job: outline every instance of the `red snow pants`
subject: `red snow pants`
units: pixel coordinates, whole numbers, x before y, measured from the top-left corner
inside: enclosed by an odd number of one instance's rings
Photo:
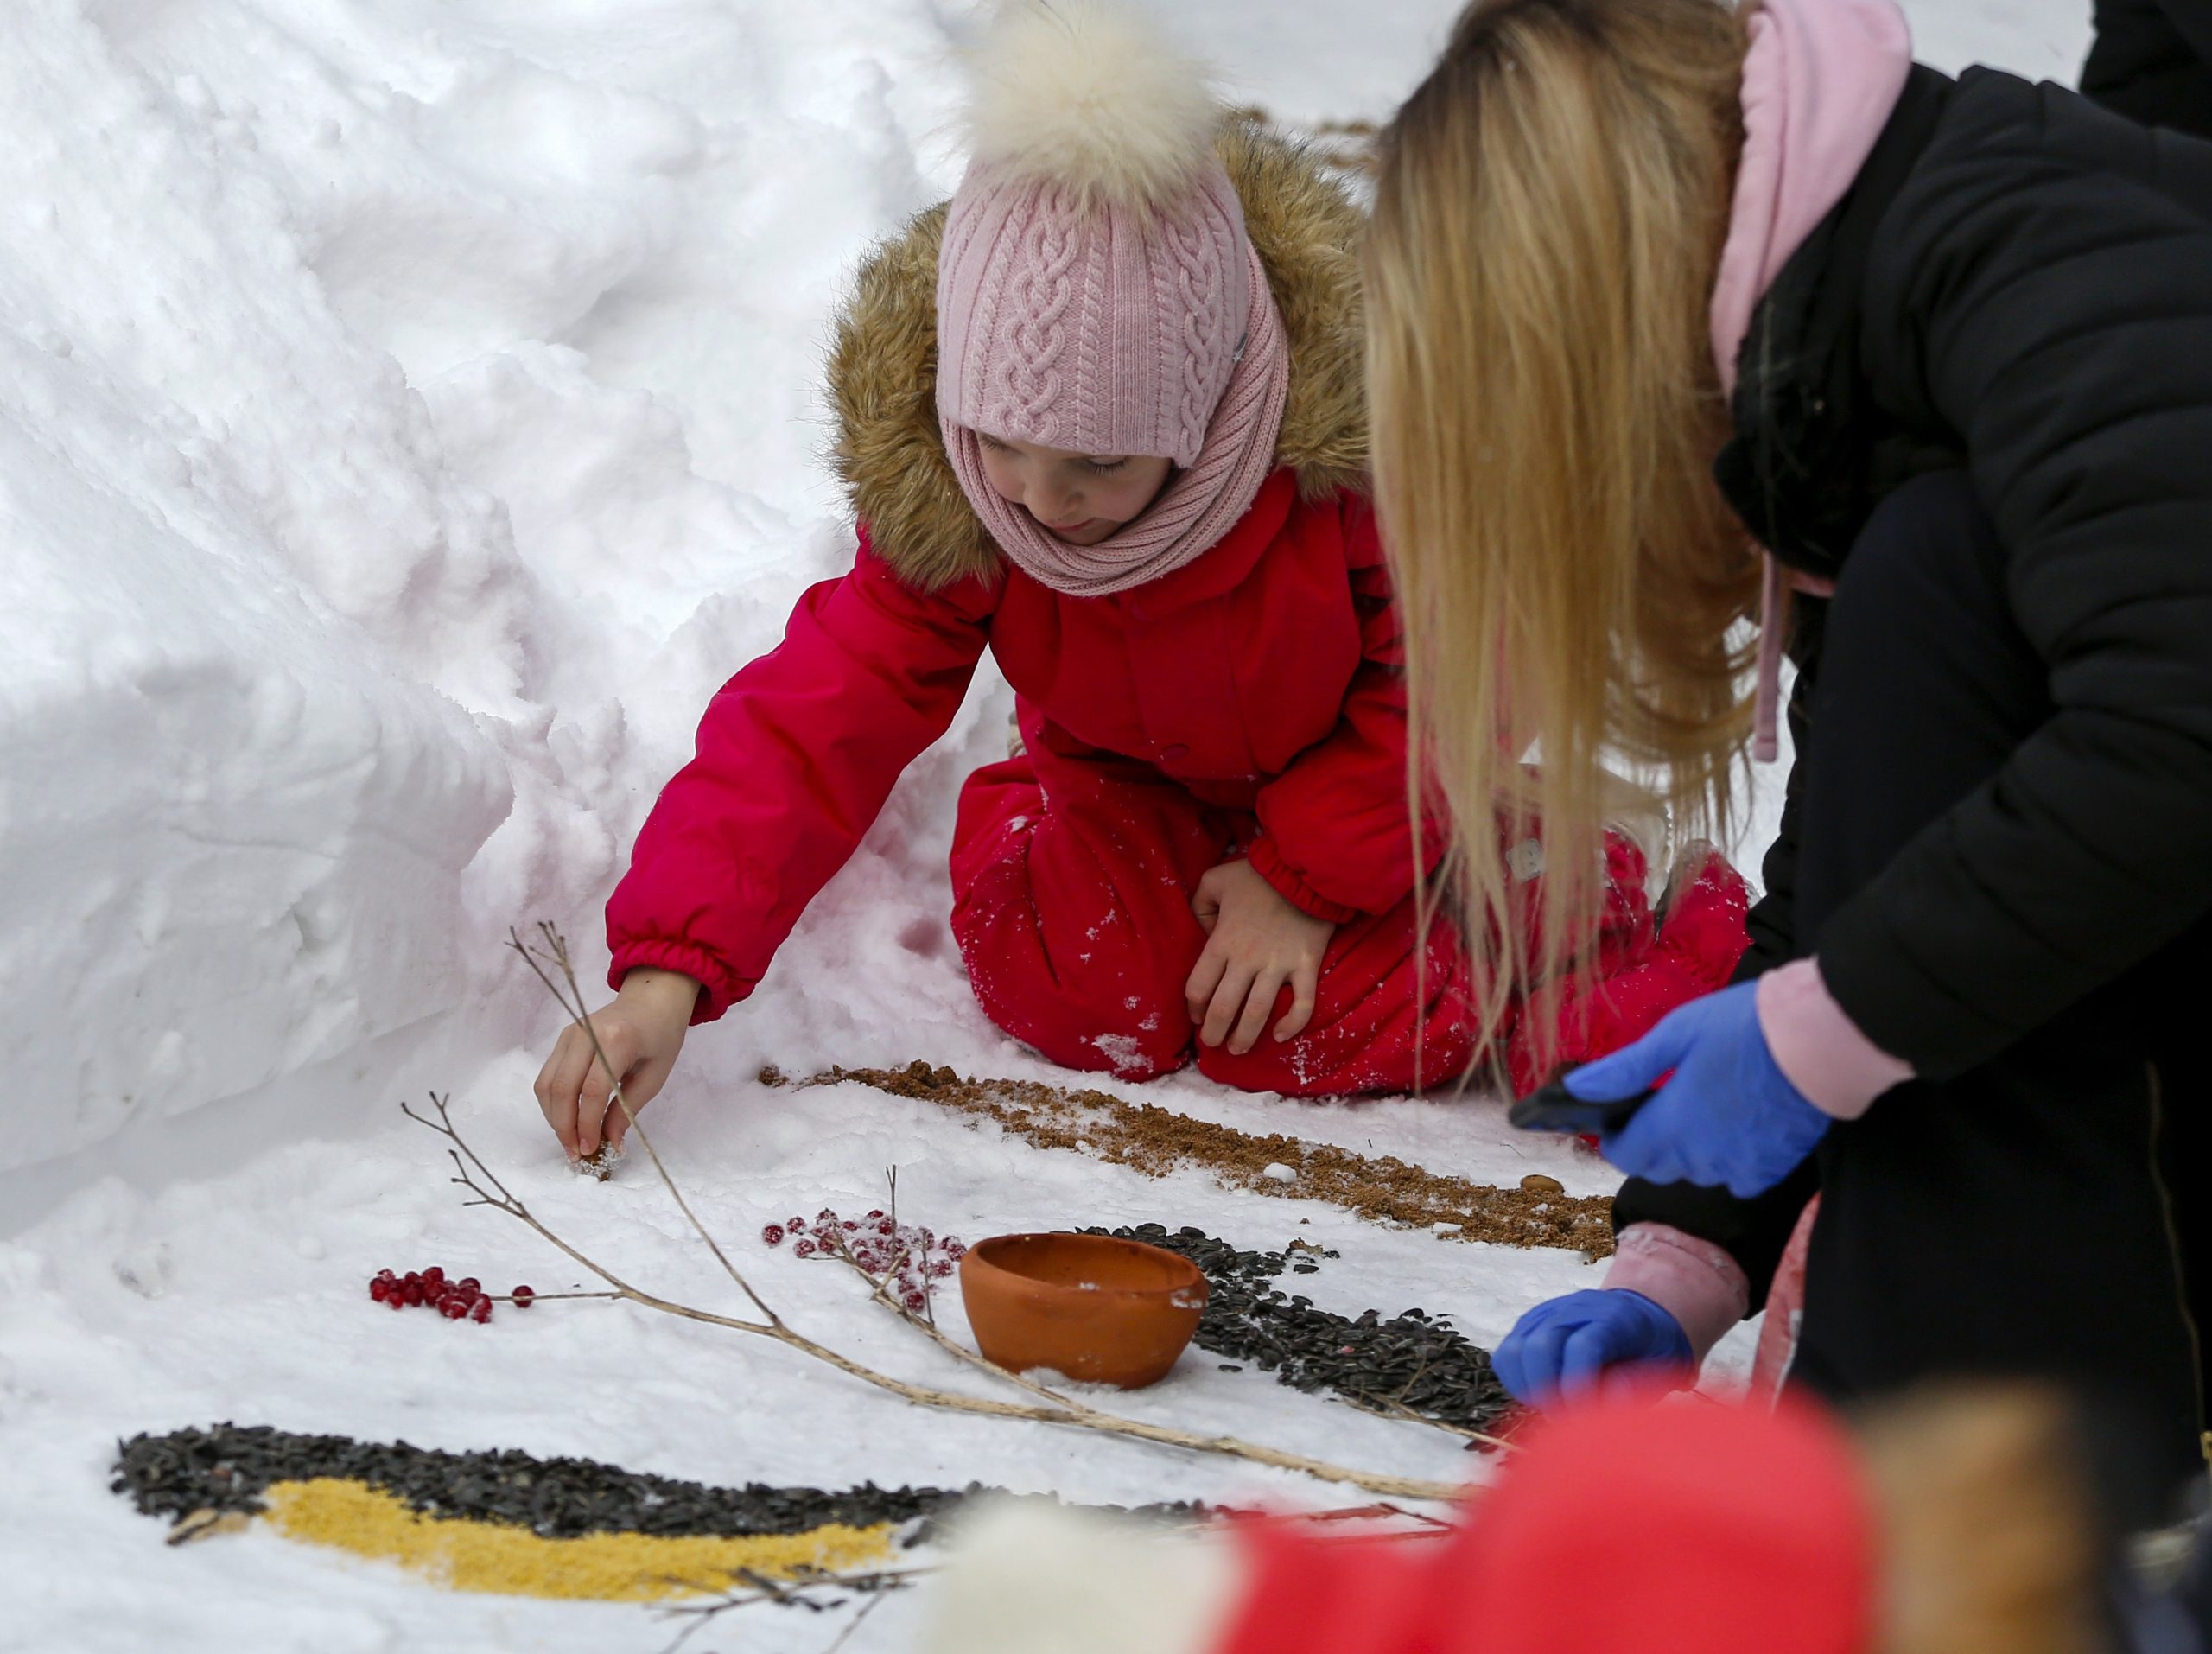
[[[1431,925],[1421,1002],[1417,1005],[1414,900],[1337,927],[1323,957],[1313,1020],[1298,1038],[1279,1044],[1267,1033],[1247,1055],[1197,1045],[1184,991],[1206,938],[1191,905],[1199,879],[1247,845],[1258,831],[1252,814],[1209,805],[1149,765],[1103,754],[1077,760],[1049,753],[988,766],[970,777],[961,797],[951,862],[955,932],[981,1007],[997,1026],[1061,1066],[1139,1082],[1184,1067],[1193,1057],[1206,1077],[1238,1089],[1312,1096],[1412,1090],[1418,1038],[1422,1085],[1456,1078],[1473,1057],[1467,997],[1470,964],[1456,925],[1446,919]],[[1283,989],[1274,1015],[1287,1015],[1291,994]]]
[[[1478,970],[1453,916],[1440,913],[1418,938],[1414,900],[1338,926],[1323,956],[1313,1018],[1300,1036],[1280,1045],[1267,1034],[1244,1056],[1197,1044],[1184,989],[1206,939],[1191,906],[1199,879],[1248,845],[1258,830],[1249,812],[1209,805],[1149,765],[1102,753],[1075,758],[1046,750],[988,766],[971,775],[962,794],[952,853],[953,928],[981,1007],[999,1027],[1061,1066],[1141,1082],[1196,1062],[1207,1078],[1239,1089],[1313,1096],[1409,1091],[1456,1079],[1478,1058],[1471,1011]],[[1559,1056],[1587,1060],[1638,1037],[1670,1008],[1725,983],[1745,944],[1743,881],[1716,856],[1656,943],[1641,852],[1618,837],[1608,848],[1609,884],[1596,968],[1563,996]],[[1516,1090],[1535,1083],[1523,1035],[1505,1052]],[[1287,1014],[1286,988],[1269,1021]]]

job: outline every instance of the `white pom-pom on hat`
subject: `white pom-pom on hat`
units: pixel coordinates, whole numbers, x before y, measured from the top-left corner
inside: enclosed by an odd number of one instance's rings
[[[1266,271],[1246,232],[1242,200],[1214,143],[1222,113],[1197,66],[1166,47],[1128,0],[1015,0],[997,12],[978,56],[978,90],[969,115],[976,153],[945,213],[938,245],[937,403],[948,457],[977,518],[1007,557],[1042,583],[1070,595],[1109,595],[1171,573],[1217,543],[1245,513],[1269,474],[1289,382],[1288,349]],[[1179,469],[1151,508],[1096,546],[1072,549],[996,492],[984,469],[979,434],[1079,455],[1166,456]]]
[[[1143,10],[1124,0],[1003,0],[971,58],[974,86],[966,121],[974,158],[1012,180],[1057,184],[1084,208],[1097,206],[1143,209],[1165,206],[1185,195],[1207,171],[1223,108],[1200,64],[1171,47]]]

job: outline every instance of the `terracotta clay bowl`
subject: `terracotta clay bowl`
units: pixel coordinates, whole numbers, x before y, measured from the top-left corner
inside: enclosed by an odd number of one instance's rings
[[[1195,1264],[1171,1251],[1128,1240],[1067,1233],[1003,1235],[977,1243],[960,1261],[960,1282],[967,1314],[982,1355],[1013,1371],[1049,1368],[1075,1380],[1136,1389],[1155,1383],[1168,1372],[1192,1337],[1208,1299],[1208,1282]]]

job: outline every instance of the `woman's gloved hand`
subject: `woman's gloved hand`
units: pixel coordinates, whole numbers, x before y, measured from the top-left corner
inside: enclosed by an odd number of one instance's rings
[[[1759,1022],[1755,983],[1745,983],[1693,1002],[1671,1013],[1643,1039],[1611,1055],[1571,1071],[1564,1081],[1571,1094],[1588,1101],[1620,1101],[1657,1085],[1659,1092],[1622,1128],[1600,1140],[1604,1156],[1622,1171],[1652,1180],[1725,1186],[1739,1198],[1751,1198],[1780,1182],[1813,1151],[1833,1121],[1804,1097],[1777,1065]]]
[[[1632,1365],[1647,1379],[1652,1368],[1680,1368],[1687,1383],[1694,1361],[1693,1347],[1681,1324],[1662,1306],[1636,1291],[1610,1288],[1580,1291],[1543,1302],[1524,1314],[1492,1356],[1493,1367],[1512,1396],[1528,1406],[1545,1406],[1594,1389],[1608,1371]]]

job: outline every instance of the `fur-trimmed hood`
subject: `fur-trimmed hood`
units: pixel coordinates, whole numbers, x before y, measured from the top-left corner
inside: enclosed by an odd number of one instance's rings
[[[868,525],[874,550],[912,586],[935,590],[969,576],[992,576],[1005,562],[963,493],[944,449],[936,405],[938,253],[947,208],[928,209],[868,257],[837,322],[829,369],[836,431],[831,458],[857,518]],[[1247,232],[1267,272],[1288,338],[1292,376],[1274,462],[1295,469],[1302,495],[1314,499],[1347,487],[1365,487],[1368,461],[1357,249],[1363,214],[1316,154],[1239,118],[1224,124],[1217,147],[1244,208]]]

